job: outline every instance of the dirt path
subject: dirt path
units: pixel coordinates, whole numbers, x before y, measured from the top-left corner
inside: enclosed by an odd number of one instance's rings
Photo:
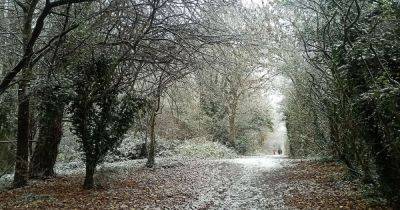
[[[343,174],[343,167],[334,163],[320,163],[296,161],[274,156],[263,156],[261,157],[248,157],[226,160],[194,160],[172,159],[159,159],[157,167],[153,169],[143,168],[144,161],[131,161],[120,163],[109,164],[100,169],[96,179],[101,185],[94,190],[88,191],[84,190],[80,187],[83,177],[80,173],[66,175],[50,180],[33,182],[29,187],[0,193],[0,208],[43,208],[47,207],[56,208],[94,208],[98,209],[109,208],[125,209],[134,207],[138,208],[201,209],[224,209],[319,208],[366,208],[365,203],[361,197],[356,185],[342,180]]]

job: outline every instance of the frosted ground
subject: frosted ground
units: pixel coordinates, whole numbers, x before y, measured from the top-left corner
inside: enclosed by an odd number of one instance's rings
[[[265,180],[266,175],[283,167],[288,164],[288,160],[284,158],[276,156],[252,156],[232,159],[198,159],[176,158],[157,158],[158,166],[154,169],[144,169],[145,160],[133,160],[102,164],[98,169],[100,182],[108,182],[107,177],[111,177],[117,174],[121,177],[129,175],[133,176],[138,185],[139,190],[142,185],[153,185],[158,186],[153,189],[155,194],[159,193],[166,194],[172,197],[182,194],[186,196],[177,202],[173,201],[162,201],[154,203],[141,203],[133,204],[127,200],[123,203],[115,204],[123,206],[145,206],[151,208],[160,207],[194,209],[205,208],[220,208],[227,209],[250,208],[256,209],[265,208],[280,208],[284,207],[282,196],[273,190],[269,190],[268,184]],[[59,176],[83,175],[84,171],[83,163],[78,162],[74,162],[66,164],[58,164],[57,169]],[[2,181],[10,181],[13,176],[5,176]],[[115,174],[105,177],[101,177],[105,174]],[[111,194],[114,189],[110,189]]]

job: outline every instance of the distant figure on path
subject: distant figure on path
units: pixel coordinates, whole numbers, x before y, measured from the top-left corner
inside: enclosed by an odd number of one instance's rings
[[[279,153],[277,154],[282,155],[282,151],[279,147],[278,152]]]

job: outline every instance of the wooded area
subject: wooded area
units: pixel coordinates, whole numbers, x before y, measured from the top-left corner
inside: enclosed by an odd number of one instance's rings
[[[13,189],[28,186],[31,180],[43,180],[56,177],[60,168],[77,163],[84,171],[83,188],[89,190],[97,187],[96,171],[105,164],[146,158],[146,168],[157,167],[157,158],[181,156],[188,158],[229,158],[245,155],[283,153],[293,159],[313,159],[336,161],[344,164],[352,180],[360,180],[363,186],[369,186],[374,195],[388,201],[380,207],[399,207],[400,199],[400,3],[396,0],[272,0],[262,1],[228,0],[0,0],[0,177],[11,175]],[[286,134],[277,128],[281,124],[286,126]],[[325,167],[336,171],[338,166]],[[281,132],[276,138],[273,132]]]
[[[343,161],[355,176],[359,176],[367,183],[378,185],[382,192],[395,203],[399,203],[400,187],[400,120],[399,116],[400,98],[399,86],[400,74],[398,53],[400,5],[397,1],[356,1],[305,1],[293,2],[296,8],[293,12],[299,15],[300,20],[297,25],[302,27],[299,39],[304,51],[308,64],[303,67],[293,66],[299,61],[293,60],[287,73],[293,83],[293,88],[288,92],[287,117],[287,124],[289,139],[291,146],[298,145],[298,149],[291,149],[293,155],[305,155],[316,152],[332,156]]]

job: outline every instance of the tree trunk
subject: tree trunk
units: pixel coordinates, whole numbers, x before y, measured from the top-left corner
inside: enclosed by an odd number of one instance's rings
[[[18,118],[17,141],[16,162],[15,166],[14,181],[13,183],[14,187],[21,187],[26,185],[28,178],[29,153],[28,146],[29,148],[30,130],[30,97],[27,92],[29,87],[31,72],[32,74],[32,68],[28,59],[26,70],[25,68],[22,74],[22,78],[20,78],[18,90]],[[22,36],[24,51],[26,54],[29,41],[32,34],[32,22],[33,18],[34,10],[38,1],[36,1],[29,5],[26,11],[24,11],[23,17]]]
[[[31,161],[30,168],[30,177],[35,178],[42,178],[55,176],[54,167],[57,158],[58,152],[58,147],[61,140],[62,134],[62,125],[63,111],[64,107],[55,107],[54,104],[45,102],[45,108],[43,111],[42,116],[40,120],[40,127],[38,141]]]
[[[29,137],[28,154],[31,159],[33,154],[34,148],[34,142],[37,130],[37,124],[36,119],[34,113],[34,109],[31,107],[34,107],[34,105],[31,100],[30,103],[30,125],[29,130],[30,132]]]
[[[29,117],[30,117],[29,110],[29,98],[27,92],[28,85],[27,81],[23,79],[19,84],[18,95],[18,120],[17,141],[16,162],[15,167],[14,180],[13,184],[16,188],[24,186],[27,184],[28,176],[28,147],[30,134]]]
[[[152,168],[154,166],[155,162],[155,149],[156,145],[155,132],[155,128],[157,112],[158,112],[160,108],[161,92],[161,85],[159,85],[158,90],[156,97],[155,107],[153,107],[151,111],[152,111],[150,121],[150,139],[148,155],[148,159],[146,165],[148,168]]]
[[[150,138],[148,155],[148,159],[146,165],[148,168],[152,168],[154,166],[155,160],[155,128],[156,112],[157,112],[156,110],[152,110],[150,122]]]
[[[231,147],[235,147],[236,143],[236,120],[237,104],[237,100],[236,97],[230,106],[229,121],[229,143]]]
[[[236,116],[234,114],[230,114],[232,115],[229,115],[229,144],[233,147],[235,147],[236,137],[236,125],[235,120]]]
[[[0,0],[0,8],[4,8],[4,9],[0,9],[0,28],[8,30],[7,29],[6,17],[5,13],[5,0]],[[8,56],[3,55],[3,56],[0,57],[0,75],[2,78],[4,72],[6,68],[6,61]],[[7,46],[7,42],[4,36],[0,36],[0,46]],[[5,50],[6,52],[6,49],[2,49]]]
[[[96,161],[87,159],[86,162],[86,173],[84,182],[83,187],[85,189],[92,189],[94,186],[94,175],[96,167]]]
[[[146,142],[142,144],[141,143],[140,149],[140,153],[138,158],[142,159],[147,157],[147,142]]]
[[[338,123],[337,125],[336,107],[337,106],[333,105],[333,112],[332,110],[329,114],[330,117],[328,118],[329,122],[329,131],[330,131],[329,135],[329,139],[332,144],[332,155],[337,159],[341,159],[343,155],[342,149],[341,148],[342,144],[340,141]]]

